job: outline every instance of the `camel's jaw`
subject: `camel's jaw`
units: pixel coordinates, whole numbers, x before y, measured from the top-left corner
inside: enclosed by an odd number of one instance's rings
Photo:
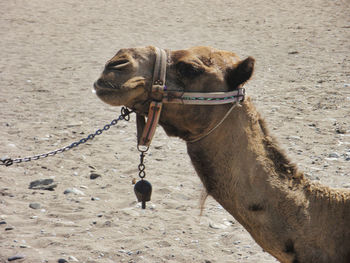
[[[94,90],[97,96],[104,102],[113,106],[120,106],[124,105],[130,107],[131,107],[138,101],[143,99],[145,100],[147,99],[145,89],[145,79],[140,77],[136,77],[129,80],[122,84],[123,85],[113,83],[113,82],[104,81],[102,76],[101,78],[97,80],[94,84]]]

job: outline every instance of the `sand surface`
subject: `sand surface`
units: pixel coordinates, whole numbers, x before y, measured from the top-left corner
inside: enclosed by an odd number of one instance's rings
[[[0,2],[0,157],[8,156],[14,158],[44,153],[70,144],[102,127],[118,116],[120,109],[111,107],[98,100],[91,91],[93,82],[97,79],[106,61],[121,48],[150,45],[173,49],[181,49],[197,45],[207,45],[235,52],[242,58],[251,55],[257,60],[255,75],[247,86],[247,91],[288,154],[305,173],[307,177],[333,187],[350,187],[350,0],[232,1],[105,0],[95,1],[12,0]],[[24,257],[12,262],[56,262],[60,259],[75,262],[277,262],[256,244],[245,229],[210,197],[200,218],[199,199],[203,188],[187,156],[184,142],[175,138],[167,138],[162,129],[158,129],[146,161],[147,179],[153,183],[153,197],[146,210],[141,210],[135,199],[131,182],[137,175],[138,156],[135,139],[135,116],[129,123],[121,122],[104,134],[78,148],[50,158],[6,167],[0,165],[0,262],[7,262],[9,257],[17,255]],[[39,179],[52,179],[57,186],[54,191],[29,189],[30,183]],[[64,190],[76,188],[78,193],[64,194]],[[89,178],[92,172],[101,176],[93,180]]]

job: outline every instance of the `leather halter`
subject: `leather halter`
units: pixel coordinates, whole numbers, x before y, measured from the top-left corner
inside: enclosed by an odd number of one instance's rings
[[[167,54],[165,50],[156,47],[156,60],[155,58],[153,77],[150,97],[152,98],[149,108],[147,122],[145,125],[145,120],[143,116],[137,113],[137,128],[138,146],[144,146],[148,148],[150,144],[158,124],[161,111],[162,107],[162,99],[156,99],[154,95],[160,92],[164,91],[165,85],[166,74],[167,58]]]
[[[245,89],[240,87],[234,91],[224,92],[194,92],[172,91],[167,89],[166,80],[167,54],[165,50],[156,47],[156,59],[155,59],[153,76],[152,85],[150,93],[150,97],[152,100],[150,104],[146,124],[144,116],[137,114],[137,127],[138,147],[142,146],[148,149],[159,121],[163,103],[171,103],[193,105],[214,105],[234,103],[243,101],[245,96]],[[193,141],[197,141],[206,136],[219,126],[223,122],[234,107],[234,105],[221,121],[207,134]]]

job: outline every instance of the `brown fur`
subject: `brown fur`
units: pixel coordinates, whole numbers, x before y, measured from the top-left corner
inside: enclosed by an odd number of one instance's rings
[[[295,263],[330,262],[345,263],[350,261],[350,191],[343,189],[332,189],[309,182],[278,146],[275,139],[271,137],[264,122],[248,97],[241,106],[235,108],[223,123],[209,135],[194,143],[187,142],[188,153],[197,172],[206,189],[207,193],[214,198],[243,225],[261,247],[282,262]],[[234,89],[243,84],[251,77],[254,65],[254,58],[248,58],[240,62],[236,54],[207,47],[195,47],[187,50],[169,52],[170,61],[167,70],[167,85],[169,89],[189,91],[226,91]],[[149,86],[151,82],[155,51],[153,47],[121,50],[111,61],[117,63],[128,61],[122,68],[116,71],[112,68],[106,67],[99,81],[94,84],[97,94],[102,100],[112,105],[125,105],[133,108],[142,114],[146,113],[149,102]],[[194,106],[171,104],[164,104],[160,122],[167,134],[173,136],[178,136],[187,141],[197,138],[211,130],[221,120],[231,105],[211,106]],[[205,201],[206,193],[201,200]]]
[[[267,152],[269,157],[274,163],[276,169],[278,173],[285,176],[290,179],[294,179],[300,181],[304,179],[303,173],[299,172],[297,166],[289,160],[289,159],[286,155],[283,150],[281,150],[275,138],[271,136],[267,127],[265,120],[259,118],[259,124],[261,128],[264,135],[264,139],[263,141],[265,149]]]

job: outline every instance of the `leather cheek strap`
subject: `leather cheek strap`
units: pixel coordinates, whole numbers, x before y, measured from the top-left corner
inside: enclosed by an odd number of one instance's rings
[[[153,78],[150,97],[153,99],[150,104],[147,119],[147,123],[145,123],[145,118],[137,113],[137,128],[138,146],[144,146],[148,148],[151,142],[158,124],[161,112],[163,96],[165,89],[166,68],[167,64],[167,55],[165,50],[156,47],[156,56],[155,60]]]
[[[140,137],[140,133],[138,133],[138,146],[144,146],[149,147],[150,144],[155,133],[159,120],[162,107],[162,102],[152,101],[150,105],[150,106],[147,118],[147,122],[145,125],[144,117],[139,115],[137,117],[138,123],[137,121],[138,126],[144,126],[141,136]]]

